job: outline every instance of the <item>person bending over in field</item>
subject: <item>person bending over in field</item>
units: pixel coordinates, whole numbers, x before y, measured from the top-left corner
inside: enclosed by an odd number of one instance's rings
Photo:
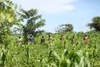
[[[50,44],[53,40],[53,38],[49,35],[48,40]]]
[[[21,45],[22,43],[22,38],[20,36],[18,39],[18,44]]]
[[[64,39],[64,35],[61,35],[60,40],[63,41]]]
[[[84,38],[84,44],[88,44],[88,36],[86,35],[85,34],[83,40]]]
[[[32,34],[30,34],[29,41],[32,42],[34,41]]]
[[[75,37],[73,35],[71,42],[73,45],[75,41]]]
[[[45,42],[45,40],[44,36],[42,36],[41,40],[41,44],[42,46]]]

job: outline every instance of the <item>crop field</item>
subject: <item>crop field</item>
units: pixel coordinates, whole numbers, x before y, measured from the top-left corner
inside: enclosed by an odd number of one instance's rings
[[[18,36],[8,36],[9,40],[8,41],[6,41],[10,43],[8,44],[7,45],[4,39],[5,44],[0,44],[0,67],[100,67],[100,32],[88,32],[84,34],[87,34],[89,38],[88,40],[88,44],[84,44],[83,39],[84,33],[80,32],[76,33],[66,32],[68,33],[64,34],[64,40],[62,41],[60,41],[60,35],[62,34],[51,34],[51,35],[53,39],[53,40],[50,44],[47,39],[48,39],[48,35],[44,35],[46,40],[45,44],[41,45],[40,42],[41,36],[39,36],[35,37],[35,41],[33,43],[29,42],[26,44],[18,45],[17,40]],[[74,34],[75,38],[75,43],[73,44],[71,43],[71,39]]]

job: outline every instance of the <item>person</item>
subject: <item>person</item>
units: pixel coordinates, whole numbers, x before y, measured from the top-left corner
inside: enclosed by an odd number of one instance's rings
[[[61,35],[60,40],[64,40],[64,35]]]
[[[75,38],[76,37],[72,36],[72,40],[71,43],[74,44],[75,40]]]
[[[45,43],[45,39],[43,35],[41,39],[41,44],[44,44]]]
[[[85,34],[83,40],[84,38],[84,44],[88,44],[88,36],[86,35]]]
[[[18,44],[21,45],[22,43],[22,39],[19,35],[18,40]]]
[[[29,41],[32,42],[34,41],[32,34],[30,34]]]
[[[53,40],[53,38],[49,35],[48,40],[50,44]]]

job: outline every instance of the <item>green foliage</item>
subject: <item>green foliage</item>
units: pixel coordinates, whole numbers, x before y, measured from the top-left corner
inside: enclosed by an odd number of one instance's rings
[[[15,24],[20,26],[20,23],[21,19],[19,19],[20,17],[17,13],[16,9],[16,5],[14,4],[9,0],[0,0],[0,36],[0,67],[100,67],[100,45],[99,47],[100,41],[100,32],[91,31],[86,33],[80,32],[76,33],[72,32],[68,32],[65,34],[64,35],[64,40],[62,41],[60,41],[60,34],[51,34],[53,38],[53,42],[49,43],[47,37],[49,36],[45,35],[46,41],[44,45],[42,45],[40,44],[41,36],[37,36],[35,39],[34,43],[27,42],[29,43],[26,44],[18,45],[17,40],[18,36],[10,35],[10,28]],[[22,10],[22,12],[21,16],[25,19],[27,20],[27,22],[25,26],[23,26],[24,36],[23,40],[28,38],[27,34],[31,33],[34,35],[38,33],[40,33],[40,31],[37,31],[37,29],[45,25],[44,20],[45,19],[41,19],[41,15],[37,15],[37,11],[36,9],[32,9],[28,11]],[[73,30],[73,26],[70,24],[63,24],[65,25],[61,25],[61,33],[67,31],[71,31]],[[99,17],[97,17],[93,19],[93,22],[97,24],[94,25],[93,23],[93,27],[91,24],[90,26],[92,26],[91,28],[96,28],[94,29],[99,30]],[[89,37],[89,42],[88,44],[84,44],[83,42],[83,38],[84,34],[87,34]],[[75,40],[74,44],[71,43],[71,39],[73,35],[75,36]],[[62,26],[65,26],[63,29]]]
[[[65,37],[64,41],[60,41],[60,35],[58,34],[54,34],[52,35],[53,39],[53,42],[51,43],[49,43],[47,39],[48,39],[46,34],[45,36],[46,40],[46,41],[44,45],[42,45],[40,44],[40,40],[41,36],[39,36],[35,37],[35,41],[34,43],[30,43],[30,42],[27,44],[18,45],[17,42],[17,38],[19,37],[15,36],[5,36],[3,37],[8,37],[8,42],[6,39],[6,41],[4,40],[5,44],[7,41],[9,44],[8,43],[7,47],[3,45],[0,45],[0,66],[5,67],[99,67],[100,65],[100,45],[99,47],[100,42],[99,37],[100,39],[100,32],[90,31],[92,32],[82,33],[84,32],[75,33],[69,32],[65,34],[64,35],[64,39]],[[89,42],[88,44],[84,44],[83,41],[83,35],[86,34],[87,34],[89,38]],[[71,39],[74,34],[75,36],[75,43],[73,44],[71,44]]]
[[[37,29],[45,25],[45,20],[41,18],[43,17],[40,15],[38,15],[38,11],[35,9],[31,9],[27,11],[22,9],[21,10],[22,13],[20,13],[23,18],[23,19],[27,21],[26,23],[27,24],[23,26],[23,30],[24,34],[30,34],[30,33],[34,35],[35,36],[39,33],[43,32],[42,31]]]
[[[20,19],[18,17],[16,9],[18,9],[15,7],[18,7],[9,0],[1,0],[0,3],[0,42],[2,43],[2,41],[3,39],[2,40],[1,38],[4,38],[1,36],[4,35],[10,35],[10,28],[14,25],[20,25]]]
[[[100,17],[95,17],[91,20],[94,21],[92,23],[88,23],[88,25],[92,30],[92,28],[96,30],[96,31],[100,31]]]
[[[4,44],[2,46],[0,60],[1,61],[0,64],[1,67],[4,67],[6,62],[7,62],[8,52],[8,47],[10,43],[11,45],[11,40],[12,40],[10,36],[11,30],[10,32],[10,28],[14,25],[16,25],[20,26],[20,21],[22,20],[18,19],[21,17],[18,17],[17,10],[17,6],[16,5],[11,2],[13,1],[7,0],[0,0],[0,44]]]
[[[59,25],[59,28],[58,26],[56,32],[58,33],[69,32],[73,31],[73,25],[71,24],[61,24],[63,25]]]

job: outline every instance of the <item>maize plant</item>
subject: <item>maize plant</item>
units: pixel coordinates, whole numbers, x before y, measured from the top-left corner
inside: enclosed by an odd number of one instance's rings
[[[100,32],[89,32],[85,33],[81,32],[77,33],[67,32],[69,33],[64,34],[64,40],[62,41],[60,41],[60,36],[59,34],[55,34],[51,37],[53,37],[53,40],[50,44],[48,41],[47,35],[45,35],[45,37],[46,41],[45,41],[44,45],[42,45],[40,44],[40,40],[41,36],[39,36],[35,38],[35,42],[34,43],[30,43],[30,42],[26,44],[19,45],[17,44],[17,40],[18,36],[3,36],[8,38],[7,39],[2,41],[4,41],[4,43],[0,44],[0,66],[3,67],[100,67],[100,39],[99,41],[100,37]],[[88,44],[84,44],[83,39],[84,34],[87,34],[89,38],[88,40]],[[75,38],[75,42],[73,44],[71,43],[71,39],[74,34]]]

